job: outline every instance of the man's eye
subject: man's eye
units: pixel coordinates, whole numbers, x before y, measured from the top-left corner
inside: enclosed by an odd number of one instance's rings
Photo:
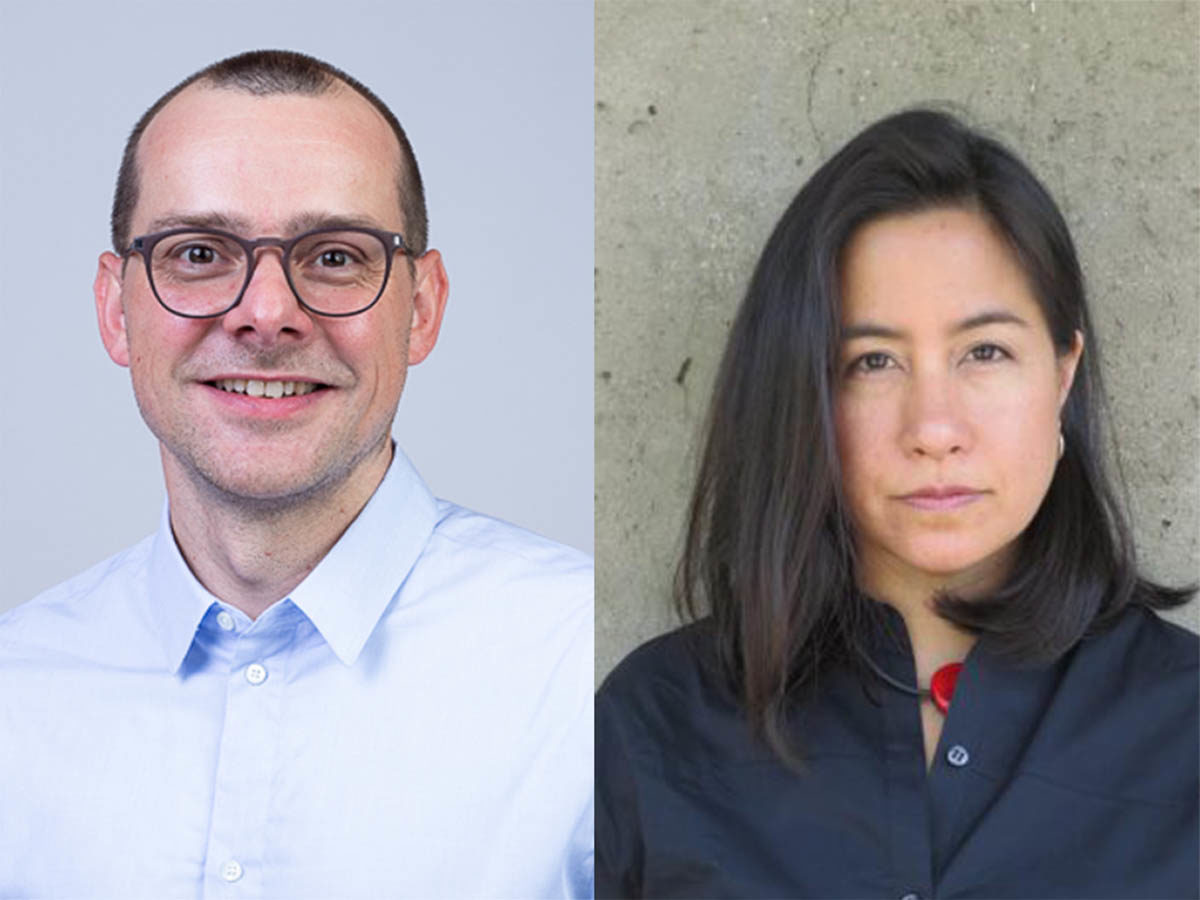
[[[184,257],[188,263],[195,264],[207,264],[213,262],[216,257],[215,251],[211,247],[199,245],[192,245],[185,248],[184,253]]]
[[[307,254],[309,265],[323,269],[341,269],[359,266],[363,263],[363,253],[351,246],[334,244],[315,249]]]
[[[324,267],[342,267],[348,265],[351,261],[347,253],[341,250],[327,250],[320,255],[319,260],[319,264]]]

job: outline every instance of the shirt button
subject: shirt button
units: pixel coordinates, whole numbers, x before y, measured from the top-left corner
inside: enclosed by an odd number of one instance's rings
[[[220,628],[226,631],[231,631],[234,627],[234,618],[226,611],[222,610],[217,615],[216,619]]]
[[[246,680],[253,685],[259,685],[265,681],[267,677],[267,669],[259,663],[255,663],[248,666],[245,672]]]
[[[236,882],[243,876],[243,869],[239,862],[235,860],[229,860],[221,867],[221,877],[228,882]]]
[[[948,750],[946,758],[949,764],[955,767],[962,767],[967,765],[970,760],[970,755],[966,748],[960,745],[954,745]]]

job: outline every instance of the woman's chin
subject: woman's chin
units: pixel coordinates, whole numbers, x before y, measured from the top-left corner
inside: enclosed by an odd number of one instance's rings
[[[992,542],[984,543],[971,539],[948,541],[942,535],[937,542],[921,542],[890,553],[900,570],[907,570],[910,575],[937,584],[940,589],[952,591],[969,590],[986,590],[999,584],[1010,567],[1012,543],[996,544]]]

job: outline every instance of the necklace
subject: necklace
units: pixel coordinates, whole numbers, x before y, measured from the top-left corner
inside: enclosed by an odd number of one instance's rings
[[[947,714],[963,664],[959,662],[950,663],[939,668],[932,676],[929,688],[909,685],[894,678],[879,668],[866,652],[859,652],[875,675],[892,687],[904,693],[921,698],[931,698],[935,706],[943,715]]]

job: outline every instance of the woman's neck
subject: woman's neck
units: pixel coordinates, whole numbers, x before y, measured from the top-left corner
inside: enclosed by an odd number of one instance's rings
[[[946,574],[920,572],[904,565],[902,561],[883,555],[863,555],[858,574],[859,585],[869,596],[894,608],[903,618],[912,649],[918,683],[927,688],[933,673],[946,664],[963,661],[978,637],[940,616],[933,605],[937,595],[948,592],[966,598],[983,594],[1000,584],[1009,564],[1008,553],[1000,553],[965,572]]]
[[[918,685],[928,688],[935,672],[949,663],[960,662],[965,658],[977,640],[977,636],[957,626],[938,615],[932,607],[932,598],[926,596],[922,601],[915,598],[900,601],[889,597],[882,601],[896,609],[903,619],[912,649]]]

